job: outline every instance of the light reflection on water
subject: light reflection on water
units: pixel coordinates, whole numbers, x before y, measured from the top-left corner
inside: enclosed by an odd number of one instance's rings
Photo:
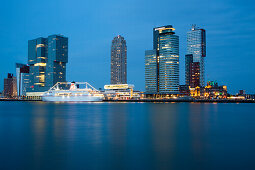
[[[255,117],[253,113],[255,105],[249,104],[230,104],[162,103],[56,103],[2,102],[0,106],[0,147],[1,151],[2,169],[84,169],[220,169],[224,167],[233,168],[253,168],[253,159],[255,136]]]

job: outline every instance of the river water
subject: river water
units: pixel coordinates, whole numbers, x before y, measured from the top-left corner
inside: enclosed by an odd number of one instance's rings
[[[0,169],[119,169],[179,169],[183,170],[190,169],[255,169],[255,104],[236,104],[226,103],[211,104],[201,103],[56,103],[34,102],[0,102]]]

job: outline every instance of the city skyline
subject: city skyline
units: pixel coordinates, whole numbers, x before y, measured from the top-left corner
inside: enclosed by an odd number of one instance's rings
[[[1,170],[16,169],[54,170],[63,169],[107,170],[136,169],[140,170],[169,169],[179,170],[236,169],[255,169],[253,158],[255,137],[255,85],[255,53],[253,40],[255,39],[255,0],[139,0],[122,1],[118,0],[46,0],[42,1],[28,0],[8,0],[2,2],[0,8],[0,58],[0,122]]]
[[[87,81],[93,83],[97,87],[101,87],[109,81],[109,51],[111,40],[116,34],[120,34],[124,36],[128,43],[129,49],[128,56],[128,80],[135,85],[137,90],[144,90],[144,50],[148,49],[152,49],[151,44],[152,38],[151,29],[157,26],[171,24],[176,28],[176,34],[180,36],[180,85],[185,83],[185,72],[186,34],[192,24],[196,24],[207,30],[207,45],[206,80],[215,80],[228,86],[231,93],[235,93],[240,89],[244,89],[249,93],[254,93],[253,81],[254,73],[253,68],[251,64],[254,60],[254,52],[252,49],[251,41],[254,37],[253,28],[251,22],[255,16],[252,12],[252,1],[245,4],[240,4],[237,2],[224,2],[218,1],[201,3],[199,7],[186,1],[188,5],[183,5],[183,2],[176,2],[173,15],[168,15],[165,11],[170,7],[164,7],[163,13],[165,16],[161,17],[157,14],[151,15],[147,11],[154,8],[153,4],[141,7],[135,6],[135,2],[132,1],[127,3],[124,9],[120,10],[118,8],[123,3],[118,3],[112,7],[104,3],[109,9],[115,9],[115,12],[102,14],[103,13],[95,14],[90,10],[86,13],[74,11],[72,16],[82,16],[75,19],[68,17],[61,10],[58,16],[54,16],[46,21],[41,13],[37,14],[37,22],[33,18],[32,11],[40,11],[38,7],[33,10],[17,16],[10,16],[3,19],[3,24],[7,26],[2,29],[1,35],[4,43],[2,43],[0,53],[4,61],[1,65],[1,80],[9,72],[15,73],[15,62],[26,63],[27,54],[26,50],[27,40],[42,36],[60,33],[70,38],[70,45],[69,58],[73,61],[68,64],[67,75],[67,81]],[[53,9],[55,5],[61,8],[80,9],[78,5],[71,5],[65,0],[63,4],[56,2],[50,3],[48,8],[49,13],[46,17],[55,13]],[[25,3],[12,4],[12,8],[7,7],[1,12],[8,13],[6,10],[15,11],[19,14],[18,6],[22,6],[26,8],[32,8],[35,4]],[[83,24],[77,28],[76,25],[80,23],[78,19],[91,13],[93,17],[88,18],[88,28]],[[53,25],[50,27],[44,26],[40,29],[38,22],[42,22],[45,25]],[[94,22],[101,17],[105,21]],[[46,5],[41,5],[40,9],[46,9]],[[138,1],[138,5],[146,2],[144,1]],[[25,21],[21,20],[20,17],[26,17]],[[186,19],[187,14],[190,14],[188,19]],[[61,18],[66,18],[64,23]],[[113,24],[110,19],[117,23]],[[54,26],[53,21],[58,23]],[[3,82],[0,83],[1,87],[3,87]],[[100,27],[104,25],[104,30]],[[237,14],[240,18],[236,19]],[[14,22],[20,19],[20,22]],[[130,14],[130,10],[134,12]],[[200,15],[202,11],[204,15]],[[19,30],[15,29],[18,26]]]

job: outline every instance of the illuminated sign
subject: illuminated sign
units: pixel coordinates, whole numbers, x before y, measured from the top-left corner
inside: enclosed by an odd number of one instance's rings
[[[111,85],[106,85],[105,84],[104,89],[130,89],[134,88],[134,85],[126,84],[115,84]]]
[[[36,66],[41,66],[45,67],[46,65],[46,63],[37,63],[33,65]]]
[[[45,47],[45,45],[43,44],[38,44],[37,43],[36,48]]]
[[[174,31],[176,29],[172,28],[161,27],[159,28],[155,28],[155,31],[165,30],[170,29]]]

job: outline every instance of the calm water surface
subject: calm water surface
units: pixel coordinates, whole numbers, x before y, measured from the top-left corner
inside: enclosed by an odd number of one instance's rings
[[[255,104],[202,104],[180,103],[74,103],[57,104],[38,102],[0,102],[0,169],[139,169],[179,169],[183,170],[190,169],[255,169]]]

